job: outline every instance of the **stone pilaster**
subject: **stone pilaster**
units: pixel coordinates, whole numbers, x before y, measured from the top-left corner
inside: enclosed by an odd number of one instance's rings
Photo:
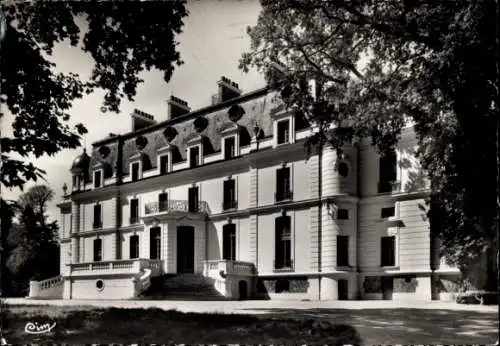
[[[72,263],[79,263],[80,256],[79,251],[79,242],[78,238],[74,237],[71,240],[72,261]]]
[[[258,216],[256,215],[250,215],[250,221],[249,244],[249,253],[250,261],[254,263],[257,268],[258,266]]]
[[[310,234],[311,240],[310,244],[311,271],[316,272],[319,270],[319,258],[320,254],[319,243],[320,239],[319,238],[319,224],[318,219],[319,207],[315,206],[315,207],[310,208],[310,220],[309,224],[310,228]]]
[[[335,224],[335,222],[329,214],[327,209],[324,205],[322,209],[321,232],[321,271],[332,271],[336,269],[336,237],[338,233],[338,229]]]

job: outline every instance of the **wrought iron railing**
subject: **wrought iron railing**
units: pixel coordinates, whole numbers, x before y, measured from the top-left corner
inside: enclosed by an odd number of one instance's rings
[[[284,259],[280,260],[274,260],[274,264],[273,269],[274,267],[274,272],[285,272],[294,271],[294,263],[293,259]]]
[[[160,213],[165,212],[182,212],[205,213],[210,214],[210,210],[208,206],[207,202],[203,201],[196,203],[190,203],[186,200],[168,200],[170,201],[160,203],[156,202],[147,203],[145,206],[145,214],[148,215]]]
[[[398,181],[379,181],[378,184],[378,193],[401,192],[400,191],[401,187],[401,183]]]
[[[287,200],[292,200],[293,198],[293,192],[289,190],[286,191],[278,192],[275,193],[275,201],[278,202],[279,202]]]
[[[222,203],[222,209],[224,210],[237,209],[238,205],[237,201],[233,200],[229,201],[227,201]]]

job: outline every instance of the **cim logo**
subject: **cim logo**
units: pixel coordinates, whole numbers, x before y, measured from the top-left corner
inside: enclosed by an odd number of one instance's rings
[[[50,332],[54,327],[55,329],[56,324],[55,322],[51,325],[48,323],[41,324],[29,322],[25,325],[25,332],[29,334],[42,334]]]

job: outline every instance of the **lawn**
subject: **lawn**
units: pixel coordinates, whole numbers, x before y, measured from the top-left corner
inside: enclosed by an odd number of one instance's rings
[[[279,316],[255,316],[236,314],[208,314],[184,313],[173,310],[167,311],[155,308],[145,309],[119,309],[115,308],[99,309],[88,307],[18,306],[4,306],[2,311],[3,333],[9,344],[34,343],[40,344],[53,343],[85,344],[90,343],[156,343],[213,344],[241,343],[248,344],[306,344],[359,345],[362,341],[355,329],[347,324],[337,323],[311,318],[294,318]],[[36,335],[28,334],[24,331],[25,325],[30,322],[40,325],[47,323],[51,325],[55,322],[57,326],[49,333]]]

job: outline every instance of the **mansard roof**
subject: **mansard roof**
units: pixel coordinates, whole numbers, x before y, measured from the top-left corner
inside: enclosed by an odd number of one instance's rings
[[[157,167],[158,150],[169,144],[176,147],[178,151],[177,161],[187,160],[188,140],[197,135],[203,138],[205,155],[221,150],[222,130],[228,129],[230,123],[236,124],[243,139],[240,145],[249,145],[250,134],[253,134],[256,125],[262,129],[264,137],[272,135],[272,121],[271,114],[280,103],[278,94],[271,91],[270,87],[266,87],[222,103],[206,107],[176,118],[162,122],[140,130],[123,135],[106,138],[93,144],[93,151],[91,157],[91,167],[95,165],[97,160],[108,163],[115,168],[119,165],[124,175],[129,174],[129,158],[137,155],[139,151],[149,156],[153,168]],[[196,129],[193,123],[201,117],[206,119],[206,126],[200,131],[199,125]],[[120,140],[122,144],[122,155],[121,166],[118,161],[119,156],[118,149]],[[137,144],[138,137],[144,137],[140,142],[145,145],[141,148]],[[167,134],[176,134],[171,137]],[[104,158],[102,153],[107,153]],[[101,149],[104,145],[107,149]]]

